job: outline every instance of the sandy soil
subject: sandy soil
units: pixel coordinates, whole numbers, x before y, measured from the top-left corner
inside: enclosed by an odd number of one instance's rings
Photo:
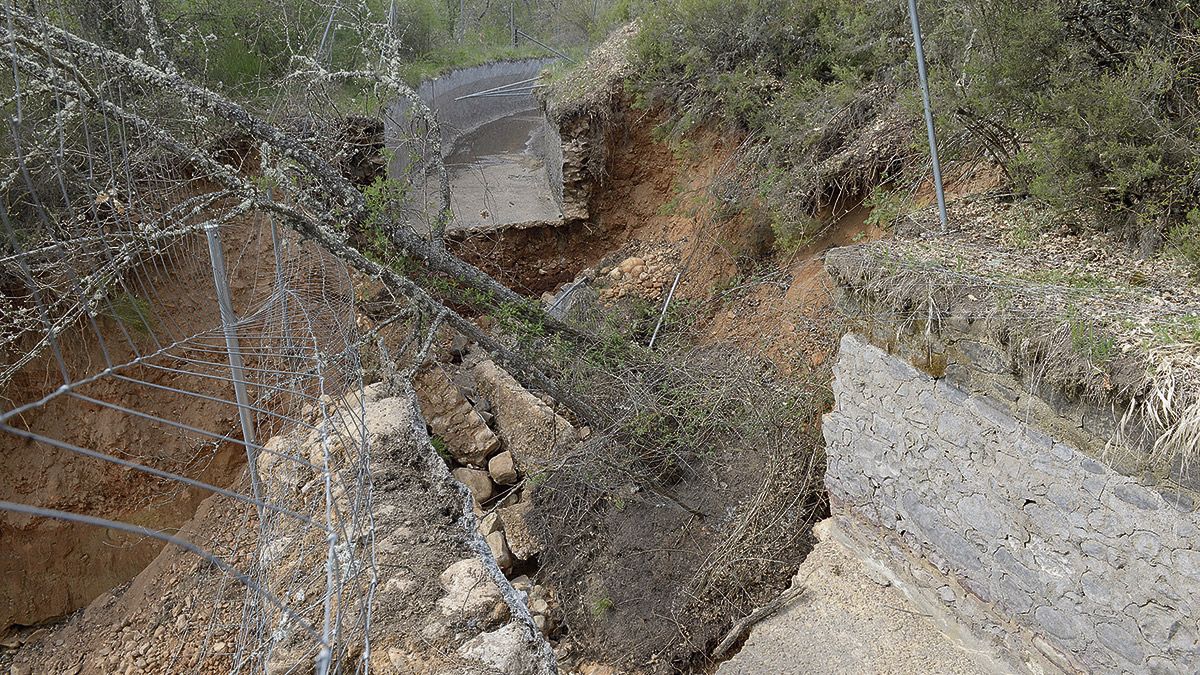
[[[218,485],[229,485],[244,465],[244,451],[233,443],[120,411],[112,406],[126,407],[221,436],[239,433],[235,407],[221,401],[233,398],[225,363],[213,360],[208,344],[224,344],[219,333],[120,372],[126,379],[109,376],[78,388],[77,392],[110,406],[61,395],[14,418],[12,426],[68,444],[100,452]],[[0,634],[11,624],[30,626],[84,607],[103,592],[128,581],[157,556],[162,543],[97,527],[5,514],[0,516]],[[206,492],[0,431],[0,499],[113,519],[173,532],[192,517]],[[158,258],[149,259],[130,273],[128,282],[152,316],[146,329],[124,328],[111,317],[100,315],[94,323],[84,322],[62,339],[64,358],[76,380],[157,350],[178,339],[220,327],[206,243],[200,235],[178,240]],[[262,222],[235,224],[222,234],[235,307],[243,316],[269,293],[275,272],[271,230]],[[38,399],[62,384],[55,360],[48,354],[28,364],[3,390],[3,410]],[[252,339],[243,340],[243,350],[254,350]],[[277,396],[268,406],[283,405]]]

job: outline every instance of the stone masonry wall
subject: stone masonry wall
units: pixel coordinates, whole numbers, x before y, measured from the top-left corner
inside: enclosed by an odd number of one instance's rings
[[[974,633],[993,640],[1014,657],[1014,669],[1037,671],[1054,667],[1092,672],[1197,672],[1200,664],[1200,522],[1189,501],[1138,483],[1059,437],[1055,439],[987,397],[933,377],[851,333],[844,338],[835,371],[835,408],[823,421],[828,455],[827,482],[835,518],[883,557],[885,566],[952,613]]]

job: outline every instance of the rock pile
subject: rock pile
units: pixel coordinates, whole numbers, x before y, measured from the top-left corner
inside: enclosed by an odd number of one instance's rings
[[[490,456],[500,448],[500,442],[480,413],[475,410],[441,367],[436,365],[423,371],[415,382],[423,410],[436,412],[436,414],[425,413],[432,433],[444,439],[455,461],[473,467],[485,467]]]
[[[561,618],[561,614],[558,610],[557,604],[550,590],[540,585],[535,584],[525,575],[511,579],[514,588],[524,594],[525,601],[536,625],[544,634],[548,635],[557,628]]]
[[[500,671],[517,675],[541,675],[551,671],[533,632],[511,615],[513,591],[503,587],[492,565],[475,554],[459,524],[458,513],[446,506],[457,503],[458,493],[447,481],[430,481],[425,451],[413,431],[415,403],[407,397],[390,397],[374,386],[367,390],[361,414],[370,436],[373,485],[368,523],[372,526],[374,572],[378,575],[374,595],[347,594],[338,608],[349,617],[360,615],[369,596],[372,609],[370,671],[390,675],[480,674]],[[0,642],[0,673],[114,673],[130,675],[185,671],[208,675],[231,672],[236,664],[266,673],[313,672],[314,641],[292,621],[271,625],[269,656],[248,655],[244,624],[249,609],[246,591],[211,564],[170,545],[130,585],[100,598],[62,624],[33,631],[21,640]],[[296,530],[278,530],[264,546],[255,546],[254,509],[217,495],[206,499],[179,536],[224,554],[232,567],[246,571],[262,564],[264,584],[313,625],[321,625],[321,595],[325,590],[324,553],[309,554],[320,547]],[[298,490],[309,477],[286,469],[291,462],[266,462],[259,466],[265,489],[277,495]],[[303,427],[269,441],[269,447],[289,450],[302,457],[326,444]],[[360,624],[346,623],[342,640],[348,645],[358,644]],[[338,404],[358,411],[357,399]],[[554,625],[544,618],[537,625]]]
[[[551,591],[532,583],[527,575],[543,545],[527,521],[534,510],[534,494],[523,478],[549,469],[562,452],[580,439],[580,434],[569,421],[554,411],[551,399],[533,394],[477,348],[466,346],[456,350],[462,357],[461,364],[435,364],[426,369],[416,380],[418,398],[438,448],[450,466],[453,477],[465,486],[473,497],[480,532],[501,570],[511,579],[515,588],[527,596],[527,604],[538,627],[547,635],[558,626],[558,615]],[[482,635],[478,644],[471,648],[488,652],[490,641],[502,641],[498,635],[484,640]]]
[[[660,298],[673,277],[673,265],[666,251],[657,251],[639,256],[630,256],[604,273],[604,277],[610,285],[599,293],[601,299],[610,301],[630,296],[653,300]]]

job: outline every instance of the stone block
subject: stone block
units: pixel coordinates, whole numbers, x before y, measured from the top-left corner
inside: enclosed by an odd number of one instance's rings
[[[992,577],[990,590],[993,601],[1005,612],[1014,617],[1029,612],[1033,605],[1033,594],[1029,591],[1015,583],[1011,574],[999,573]]]
[[[504,451],[492,457],[488,462],[488,471],[494,481],[500,485],[513,485],[518,482],[519,476],[514,463],[512,454],[508,451]]]
[[[1044,631],[1062,643],[1070,644],[1078,641],[1083,637],[1084,631],[1083,623],[1075,612],[1048,605],[1041,605],[1034,610],[1034,618]]]
[[[475,411],[444,370],[439,365],[423,370],[414,381],[415,388],[421,408],[434,434],[443,439],[451,456],[460,463],[478,467],[484,466],[488,457],[500,448],[500,441],[491,430],[484,419]]]
[[[1113,490],[1114,495],[1124,502],[1144,511],[1157,510],[1161,505],[1162,501],[1159,496],[1139,485],[1129,482],[1125,482],[1115,486]]]
[[[934,380],[897,357],[850,337],[843,339],[834,411],[825,417],[831,499],[834,517],[869,521],[894,553],[886,559],[936,596],[950,576],[969,593],[946,606],[977,629],[1026,654],[1039,653],[1062,668],[1142,672],[1169,664],[1173,672],[1196,672],[1200,652],[1200,552],[1195,545],[1200,536],[1189,492],[1163,494],[1074,449],[1095,440],[1078,428],[1080,419],[1112,420],[1111,412],[1064,399],[1053,403],[1071,416],[1062,418],[1040,392],[1027,391],[1000,372],[998,355],[981,352],[967,362],[997,358],[971,374],[972,383],[1019,402],[1021,412],[1013,416],[987,397],[966,393],[942,379]],[[958,345],[964,353],[977,347]]]
[[[553,411],[547,404],[520,385],[514,378],[490,360],[484,360],[475,366],[473,372],[477,389],[492,402],[497,427],[506,447],[512,454],[518,469],[527,472],[552,467],[564,448],[577,441],[577,431],[567,420]]]
[[[513,553],[510,549],[504,531],[496,531],[486,535],[485,540],[497,564],[506,574],[510,572],[514,563]]]
[[[492,498],[496,491],[488,472],[464,467],[452,470],[453,477],[469,489],[472,495],[478,503],[483,504]]]
[[[537,536],[529,523],[529,519],[532,513],[532,504],[526,500],[510,506],[500,508],[499,513],[504,525],[508,544],[516,557],[522,560],[527,560],[543,550],[544,544]]]

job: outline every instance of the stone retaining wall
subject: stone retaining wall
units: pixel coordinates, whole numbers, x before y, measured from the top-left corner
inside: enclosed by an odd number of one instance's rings
[[[1027,414],[944,378],[936,378],[851,333],[844,338],[835,372],[835,408],[823,421],[828,451],[827,483],[835,517],[877,554],[887,568],[965,622],[969,629],[998,643],[1014,658],[1014,669],[1036,671],[1051,668],[1106,672],[1196,672],[1200,664],[1200,522],[1188,496],[1142,483],[1111,468],[1090,447],[1085,450]]]

